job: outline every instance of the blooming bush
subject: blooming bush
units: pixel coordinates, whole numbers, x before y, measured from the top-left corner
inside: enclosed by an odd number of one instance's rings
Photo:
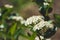
[[[51,40],[51,38],[50,37],[54,35],[57,30],[57,26],[60,26],[60,25],[57,24],[60,24],[59,20],[60,22],[60,15],[56,16],[58,15],[54,15],[55,19],[56,20],[50,20],[49,15],[48,17],[48,13],[50,13],[52,9],[51,5],[53,5],[51,3],[53,2],[50,0],[42,0],[42,2],[39,1],[40,3],[39,4],[37,3],[38,1],[38,0],[35,2],[38,4],[39,7],[39,9],[38,9],[42,15],[36,15],[38,16],[34,15],[32,16],[26,19],[25,19],[21,16],[15,12],[13,12],[13,7],[15,6],[7,4],[0,8],[0,34],[1,36],[0,37],[4,39],[5,40],[21,40],[19,39],[21,35],[22,37],[27,39],[28,40]],[[24,38],[23,40],[25,40]],[[42,4],[42,5],[41,6],[41,4]],[[2,40],[2,39],[1,38],[1,40]]]

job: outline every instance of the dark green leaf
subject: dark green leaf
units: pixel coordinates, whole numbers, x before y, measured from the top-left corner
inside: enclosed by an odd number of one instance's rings
[[[56,26],[59,27],[60,27],[60,15],[58,14],[54,14],[55,22]]]

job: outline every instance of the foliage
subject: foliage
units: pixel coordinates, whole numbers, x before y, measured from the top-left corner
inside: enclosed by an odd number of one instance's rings
[[[55,30],[56,26],[54,25],[53,21],[50,21],[50,19],[46,19],[49,18],[48,14],[52,11],[52,4],[51,4],[52,2],[44,1],[44,0],[42,0],[42,3],[41,0],[38,2],[38,0],[36,0],[34,2],[32,2],[32,0],[9,0],[11,3],[13,3],[13,5],[9,5],[9,4],[5,5],[4,6],[0,8],[1,10],[0,10],[0,17],[1,19],[0,19],[0,36],[2,36],[2,37],[4,40],[18,40],[19,36],[22,36],[24,38],[28,39],[28,40],[35,40],[35,38],[37,36],[39,37],[39,40],[41,39],[42,40],[44,39],[44,40],[48,38],[49,38],[55,34],[56,30]],[[25,7],[25,5],[27,5],[28,3],[35,3],[36,2],[38,5],[39,6],[39,10],[42,15],[39,15],[39,16],[33,16],[28,18],[26,20],[23,17],[19,16],[20,15],[13,11],[16,11],[17,10],[17,11],[20,11],[20,9],[22,9],[22,7]],[[58,18],[58,19],[56,19],[56,22],[58,22],[60,19],[59,19],[60,17],[59,16],[55,16],[55,18]],[[51,36],[50,37],[47,36],[47,33],[49,35],[51,34]],[[42,35],[43,39],[41,38]],[[42,9],[40,10],[40,8]],[[53,32],[51,33],[51,32]],[[17,3],[17,4],[16,4]],[[50,34],[49,34],[50,33]]]
[[[60,27],[60,15],[58,14],[54,14],[55,24],[57,27]]]

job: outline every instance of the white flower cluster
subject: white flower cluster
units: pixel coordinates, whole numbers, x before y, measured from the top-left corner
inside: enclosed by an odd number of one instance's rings
[[[45,18],[42,16],[34,16],[27,18],[27,19],[25,23],[25,26],[32,24],[35,24],[43,20]]]
[[[0,26],[0,31],[3,31],[4,27],[4,25],[2,23]]]
[[[4,28],[4,25],[2,24],[1,23],[0,28]]]
[[[44,21],[44,17],[42,16],[33,16],[26,19],[28,20],[24,20],[21,16],[12,16],[8,19],[13,19],[17,21],[20,21],[22,25],[23,24],[26,26],[33,24],[31,25],[35,24],[34,25],[33,29],[34,31],[42,29],[44,27],[53,28],[54,24],[53,26],[52,21]]]
[[[33,29],[34,31],[42,29],[45,25],[45,23],[46,22],[42,21],[40,22],[33,27]]]
[[[17,21],[22,20],[24,19],[20,16],[11,16],[7,19],[13,19]]]
[[[54,24],[53,26],[52,21],[42,21],[40,22],[33,27],[33,29],[34,31],[42,29],[44,27],[53,28]]]
[[[22,25],[23,23],[26,27],[27,26],[31,24],[36,24],[41,21],[44,20],[44,17],[39,15],[40,16],[33,16],[26,19],[28,20],[24,20],[23,17],[19,16],[11,16],[7,19],[12,19],[18,21],[20,21]]]
[[[18,16],[11,16],[7,19],[13,19],[14,20],[22,22],[20,23],[23,24],[25,23],[25,20],[22,18],[24,17]]]
[[[9,8],[13,8],[13,5],[7,4],[5,5],[4,6],[4,7]]]

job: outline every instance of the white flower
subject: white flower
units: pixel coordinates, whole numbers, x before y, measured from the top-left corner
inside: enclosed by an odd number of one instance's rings
[[[36,35],[35,40],[40,40],[38,36],[37,37]]]
[[[1,23],[0,28],[4,28],[4,25],[2,24]]]
[[[47,5],[49,5],[49,3],[44,2],[43,4],[46,6]]]
[[[57,31],[58,28],[56,26],[55,30]]]
[[[51,38],[47,39],[45,40],[51,40]]]
[[[37,26],[34,26],[33,29],[35,31],[41,29]]]
[[[42,36],[40,36],[41,40],[45,38]]]
[[[53,28],[54,26],[52,23],[52,21],[46,21],[45,23],[46,27]]]
[[[24,21],[23,17],[19,16],[11,16],[7,19],[12,19],[18,21],[20,21],[21,24],[25,24],[25,19]]]
[[[23,20],[22,19],[21,24],[25,24],[25,20]]]
[[[33,27],[33,29],[34,31],[42,29],[44,27],[53,28],[54,26],[51,21],[41,21]]]
[[[29,18],[28,17],[25,23],[25,26],[32,24],[35,24],[44,19],[44,17],[42,16],[33,16]]]
[[[7,4],[5,5],[4,6],[4,7],[9,8],[13,8],[13,6],[8,4]]]
[[[41,29],[45,26],[45,22],[43,21],[41,21],[33,27],[34,32],[35,31]]]
[[[7,19],[13,19],[17,21],[20,21],[25,20],[20,16],[12,16]]]

